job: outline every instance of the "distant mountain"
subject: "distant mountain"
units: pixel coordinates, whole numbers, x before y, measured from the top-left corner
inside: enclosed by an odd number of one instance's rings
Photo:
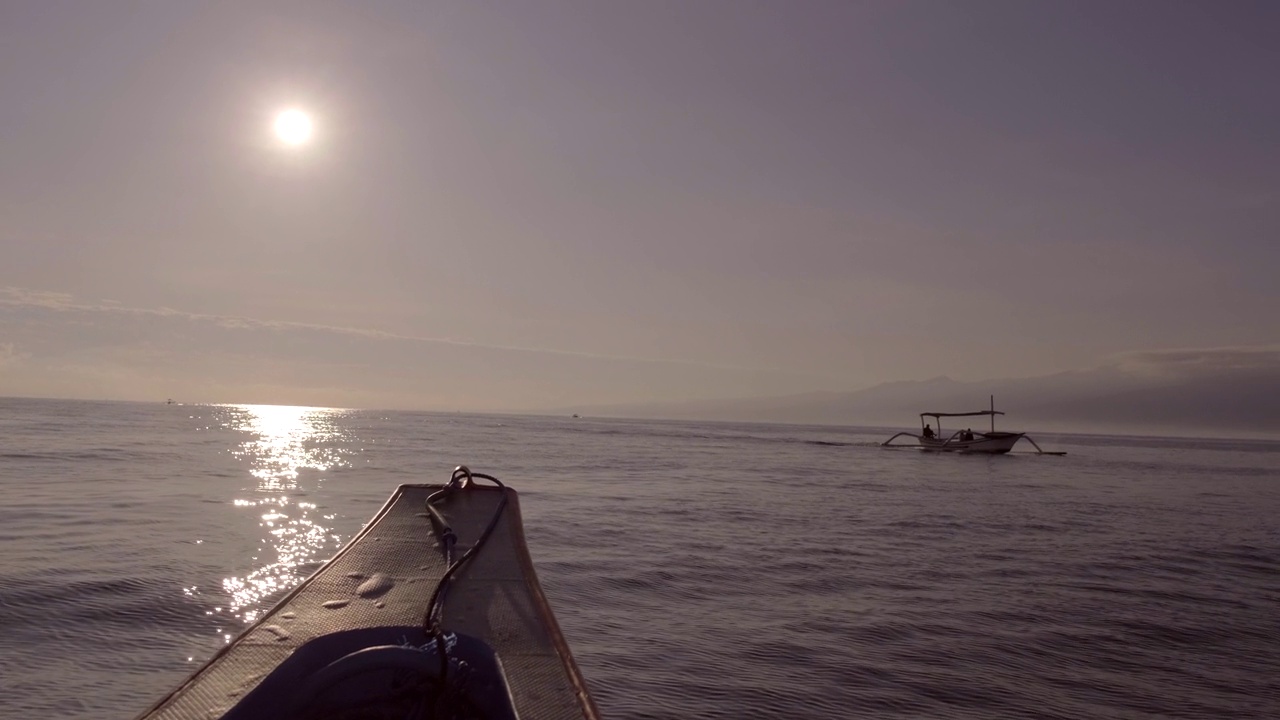
[[[1115,433],[1242,435],[1280,438],[1280,351],[1268,347],[1135,354],[1107,367],[1037,377],[964,382],[941,377],[920,381],[892,382],[853,392],[819,392],[784,396],[568,408],[583,415],[912,427],[916,426],[920,411],[963,412],[987,409],[990,395],[995,395],[996,408],[1009,414],[996,422],[1007,429]],[[985,419],[975,418],[974,426],[985,424]]]

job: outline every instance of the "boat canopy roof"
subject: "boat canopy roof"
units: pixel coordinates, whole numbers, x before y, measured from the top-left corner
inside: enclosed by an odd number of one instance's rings
[[[987,410],[982,411],[959,413],[924,412],[920,414],[922,418],[925,417],[932,417],[936,418],[945,417],[984,416],[993,415],[1004,415],[1005,413],[1001,411]]]

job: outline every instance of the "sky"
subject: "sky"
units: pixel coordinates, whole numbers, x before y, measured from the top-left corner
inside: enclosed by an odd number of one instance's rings
[[[1094,368],[1142,353],[1253,353],[1280,345],[1280,44],[1280,5],[1266,2],[909,2],[690,0],[263,2],[221,3],[40,0],[0,6],[0,395],[264,403],[482,411],[854,390],[899,380],[1017,378]],[[311,141],[292,147],[272,134],[273,119],[293,107],[313,118]]]

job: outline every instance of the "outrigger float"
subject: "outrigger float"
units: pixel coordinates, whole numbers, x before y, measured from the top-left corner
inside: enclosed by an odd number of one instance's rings
[[[1045,451],[1024,432],[995,431],[995,416],[1006,414],[994,409],[994,399],[992,395],[990,410],[958,413],[924,412],[920,414],[922,431],[918,435],[907,431],[899,432],[880,445],[884,447],[915,447],[927,451],[996,454],[1009,453],[1018,441],[1024,439],[1036,448],[1036,454],[1055,455],[1065,455],[1065,452]],[[942,430],[942,418],[965,417],[979,417],[990,416],[990,432],[973,432],[969,429],[957,430],[946,436]],[[914,445],[903,443],[893,444],[899,437],[909,437],[916,441]],[[936,433],[928,424],[929,417],[938,425]]]

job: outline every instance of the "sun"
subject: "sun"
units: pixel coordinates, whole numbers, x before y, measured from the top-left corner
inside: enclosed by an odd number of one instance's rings
[[[307,113],[298,109],[288,109],[277,114],[273,124],[274,133],[280,141],[289,146],[301,146],[307,144],[312,138],[314,131],[314,123],[312,117]]]

